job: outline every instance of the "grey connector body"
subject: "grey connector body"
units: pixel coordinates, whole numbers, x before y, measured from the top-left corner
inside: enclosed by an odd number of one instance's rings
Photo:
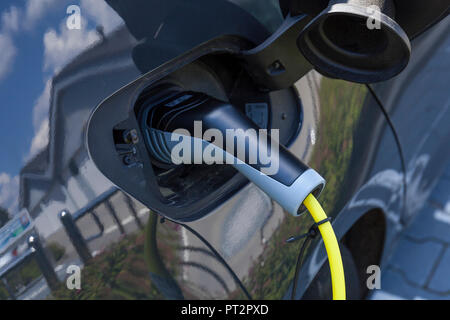
[[[245,115],[232,105],[200,93],[192,92],[179,92],[175,91],[163,98],[159,97],[154,102],[150,100],[141,114],[141,128],[146,138],[146,145],[151,157],[160,162],[179,165],[185,164],[212,163],[231,165],[290,213],[296,217],[307,210],[302,204],[310,193],[319,196],[325,185],[325,180],[315,171],[307,166],[274,139],[265,131],[260,129]],[[202,158],[205,154],[214,155],[212,160]],[[208,133],[215,132],[214,139],[207,139]],[[230,131],[234,134],[232,142],[228,139]],[[270,164],[262,154],[270,156]]]

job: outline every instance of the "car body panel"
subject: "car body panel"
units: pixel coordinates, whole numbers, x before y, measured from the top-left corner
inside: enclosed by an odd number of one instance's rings
[[[156,12],[153,20],[144,21],[148,13],[140,7],[143,20],[123,19],[127,1],[107,0],[116,11],[102,1],[80,1],[84,22],[82,30],[66,30],[64,14],[68,1],[47,9],[52,13],[38,27],[10,29],[3,27],[0,39],[15,40],[19,55],[0,85],[2,129],[0,142],[7,158],[0,160],[1,205],[13,214],[23,207],[29,211],[42,238],[49,242],[55,241],[66,246],[68,259],[76,260],[77,256],[64,231],[58,217],[59,211],[77,212],[112,186],[89,159],[85,144],[86,126],[91,113],[102,101],[146,72],[211,39],[231,32],[255,44],[260,43],[282,23],[282,17],[277,2],[272,0],[196,1],[196,6],[190,7],[183,1],[151,1],[161,12]],[[402,226],[402,217],[411,215],[426,199],[418,196],[416,208],[404,211],[405,174],[402,168],[400,148],[380,106],[366,86],[327,78],[312,70],[293,86],[303,110],[302,126],[289,148],[296,156],[323,175],[328,182],[320,200],[333,222],[337,236],[341,239],[362,216],[375,210],[383,213],[387,227],[377,240],[386,244],[381,260],[376,262],[383,264]],[[307,231],[313,222],[309,216],[291,217],[250,182],[233,196],[222,203],[203,218],[189,224],[217,249],[245,283],[256,299],[281,299],[289,296],[299,244],[285,244],[287,238]],[[162,265],[166,267],[176,284],[165,292],[167,297],[178,285],[185,298],[243,298],[242,294],[227,271],[197,238],[176,224],[168,221],[157,226],[157,241]],[[409,114],[408,101],[417,86],[433,88],[434,84],[420,82],[410,87],[396,89],[395,94],[388,90],[396,81],[405,84],[422,77],[421,62],[412,62],[415,76],[407,72],[391,82],[374,87],[379,98],[387,107],[400,136],[408,165],[407,176],[410,182],[428,190],[447,157],[442,151],[446,145],[423,142],[424,150],[408,149],[409,129],[418,122],[418,118],[405,119],[404,113]],[[316,239],[308,252],[299,280],[299,299],[327,260],[321,240]],[[107,235],[90,243],[92,250],[98,252],[120,238],[106,209],[95,210],[106,225]],[[427,131],[429,127],[440,128],[448,121],[448,116],[436,105],[426,121],[416,130],[419,134]],[[124,220],[131,216],[120,196],[111,201]],[[426,51],[422,56],[438,69],[443,56]],[[199,5],[215,14],[186,16],[187,11],[197,12]],[[92,233],[92,223],[86,222],[79,225],[85,237]],[[414,155],[427,155],[427,170],[423,172],[423,159]],[[217,9],[219,5],[233,13],[223,16]],[[448,131],[438,131],[442,141],[448,141]],[[441,40],[430,37],[428,47]],[[9,12],[14,11],[5,4],[0,9]],[[168,9],[171,4],[180,5],[172,12]],[[74,46],[73,52],[67,52],[70,43]],[[10,106],[17,106],[17,111],[11,113]],[[27,8],[19,8],[25,17]],[[399,98],[392,103],[392,94]],[[434,139],[434,131],[429,136],[430,141]],[[397,101],[406,97],[405,103]]]
[[[336,218],[333,224],[339,239],[364,214],[378,208],[387,213],[389,226],[386,237],[390,240],[400,228],[399,221],[403,198],[403,175],[394,137],[379,108],[364,86],[325,78],[313,71],[296,84],[304,110],[304,122],[300,134],[289,150],[321,173],[328,183],[320,199],[326,211]],[[297,218],[290,216],[251,183],[246,188],[202,220],[188,224],[219,250],[247,285],[254,297],[261,299],[280,299],[285,297],[291,283],[298,250],[298,244],[286,244],[285,239],[306,232],[313,222],[308,215]],[[217,261],[200,250],[203,246],[193,235],[181,230],[181,244],[173,247],[187,248],[179,256],[180,260],[171,261],[169,268],[177,270],[180,287],[190,296],[197,294],[202,298],[216,298],[235,297],[235,285],[225,269],[218,266]],[[326,257],[323,246],[316,242],[300,276],[300,295],[325,261]],[[214,271],[215,276],[207,275],[203,268]]]
[[[413,41],[413,52],[409,66],[398,76],[385,83],[375,84],[373,87],[378,97],[385,107],[396,129],[403,152],[407,171],[408,186],[407,203],[403,219],[406,224],[420,211],[445,167],[450,157],[449,139],[450,135],[450,102],[448,92],[449,51],[450,41],[449,33],[450,19],[448,17]]]

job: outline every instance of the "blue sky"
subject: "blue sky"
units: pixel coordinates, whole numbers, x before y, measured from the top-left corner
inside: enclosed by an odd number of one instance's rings
[[[54,10],[48,11],[44,21],[36,21],[29,25],[20,27],[20,21],[16,27],[26,30],[10,30],[5,30],[4,21],[2,27],[4,35],[9,38],[15,48],[15,54],[9,64],[8,71],[0,72],[0,97],[1,105],[0,128],[0,145],[2,149],[8,152],[8,156],[0,159],[0,171],[10,174],[17,174],[23,164],[23,160],[27,157],[34,132],[32,116],[33,107],[37,99],[45,87],[45,79],[50,77],[49,72],[43,70],[43,58],[44,52],[43,35],[49,27],[59,24],[58,20],[64,19],[64,7],[59,5]],[[25,1],[2,1],[1,8],[2,16],[10,12],[9,7],[25,8]]]
[[[19,1],[2,0],[0,4],[0,145],[2,150],[0,160],[0,205],[14,211],[17,204],[18,184],[18,174],[23,165],[48,143],[48,113],[51,77],[87,46],[98,40],[98,36],[95,30],[96,25],[103,25],[107,33],[121,23],[115,12],[101,0],[23,0]],[[64,25],[68,16],[66,12],[67,7],[72,4],[81,6],[82,30],[70,30]]]

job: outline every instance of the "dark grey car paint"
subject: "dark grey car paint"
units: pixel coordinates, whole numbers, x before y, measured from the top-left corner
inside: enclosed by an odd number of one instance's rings
[[[333,225],[340,239],[367,213],[380,212],[385,225],[373,239],[375,248],[384,243],[381,259],[372,263],[383,265],[400,230],[421,207],[450,155],[448,144],[450,132],[449,94],[439,86],[448,86],[448,73],[449,19],[447,18],[413,42],[413,54],[410,66],[400,75],[391,81],[373,86],[378,97],[386,108],[398,132],[401,145],[397,144],[380,106],[365,86],[324,77],[312,70],[294,85],[302,104],[303,114],[302,128],[289,148],[293,153],[325,177],[328,185],[320,199],[326,210],[334,219]],[[86,50],[54,77],[50,113],[50,148],[42,152],[48,159],[48,166],[38,171],[32,165],[36,158],[24,167],[21,176],[24,186],[38,174],[44,176],[49,186],[45,198],[33,202],[25,197],[22,204],[29,209],[34,217],[57,216],[60,205],[51,206],[58,194],[68,202],[71,195],[60,195],[68,187],[60,187],[68,177],[65,169],[72,158],[87,156],[84,143],[85,127],[92,110],[103,100],[147,71],[199,44],[198,39],[177,48],[175,41],[166,46],[164,40],[152,47],[133,31],[121,28],[106,41]],[[265,299],[278,299],[286,297],[291,285],[298,246],[284,243],[289,236],[305,232],[313,222],[306,216],[297,219],[288,215],[252,184],[247,184],[244,188],[200,220],[188,224],[204,236],[226,259],[256,298]],[[242,297],[228,273],[194,236],[170,223],[158,226],[158,240],[163,260],[187,298],[231,298]],[[282,18],[275,1],[237,1],[231,1],[247,10],[238,13],[242,18],[249,19],[248,11],[253,18],[251,31],[257,33],[259,42],[276,29]],[[326,260],[324,248],[318,239],[311,248],[300,275],[298,297],[302,295]],[[215,21],[192,17],[197,24],[196,35],[201,38],[202,31]],[[402,169],[399,147],[403,150],[407,167],[406,174]],[[86,179],[95,185],[102,177],[97,173]],[[74,142],[66,137],[71,135],[80,137]],[[59,172],[65,172],[63,176],[51,176]],[[65,145],[69,140],[78,146]],[[403,185],[405,174],[409,185]],[[79,147],[74,156],[69,152]],[[403,195],[406,187],[408,191],[406,200]],[[212,35],[205,32],[206,41]]]

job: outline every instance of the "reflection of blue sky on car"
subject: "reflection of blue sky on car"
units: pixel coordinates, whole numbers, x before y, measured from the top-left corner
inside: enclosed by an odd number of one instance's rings
[[[14,213],[17,209],[17,199],[19,184],[18,174],[23,165],[48,144],[48,114],[52,77],[68,62],[87,47],[100,39],[95,26],[102,25],[106,33],[112,31],[121,21],[114,11],[102,1],[90,0],[73,1],[63,0],[29,0],[21,2],[6,0],[0,4],[0,95],[2,115],[0,119],[0,144],[7,156],[0,159],[0,204]],[[66,7],[70,4],[80,4],[82,16],[82,30],[68,30],[66,26]]]

